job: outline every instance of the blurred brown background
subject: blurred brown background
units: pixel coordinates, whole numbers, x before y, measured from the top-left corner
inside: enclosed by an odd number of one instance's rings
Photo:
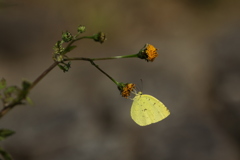
[[[139,59],[124,59],[96,62],[99,66],[118,81],[125,82],[130,82],[141,85],[140,79],[143,79],[143,92],[154,96],[161,100],[171,111],[171,115],[161,122],[144,127],[140,127],[133,122],[130,115],[131,100],[127,100],[121,97],[115,85],[105,76],[87,62],[79,61],[73,62],[70,71],[65,73],[56,68],[33,89],[30,96],[34,102],[34,106],[19,106],[6,115],[0,122],[0,128],[14,129],[17,133],[0,144],[18,160],[91,160],[95,159],[102,160],[193,160],[240,160],[240,53],[240,1],[234,0],[134,0],[130,1],[124,0],[83,1],[79,0],[43,0],[39,1],[23,0],[0,0],[0,77],[7,79],[9,85],[20,85],[22,78],[32,81],[52,63],[52,48],[56,41],[60,39],[62,31],[68,30],[74,34],[78,25],[86,25],[87,29],[85,35],[92,35],[100,31],[106,32],[108,40],[101,45],[90,40],[84,40],[78,43],[78,47],[68,56],[99,57],[133,54],[138,52],[147,42],[159,49],[160,56],[151,64]]]

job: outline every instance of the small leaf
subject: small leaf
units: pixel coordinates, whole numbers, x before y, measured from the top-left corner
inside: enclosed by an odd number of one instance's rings
[[[63,65],[59,64],[58,65],[61,70],[63,70],[63,72],[65,72],[69,71],[70,67],[71,69],[71,62],[66,63],[68,64],[64,63],[61,64]]]
[[[31,97],[26,97],[26,101],[31,105],[33,105],[33,101],[29,98]]]
[[[71,51],[72,50],[78,46],[70,46],[66,48],[65,49],[62,53],[63,55]]]
[[[78,46],[70,46],[65,49],[68,53],[69,52],[77,47]]]
[[[0,149],[0,156],[1,154],[4,159],[5,160],[12,160],[12,158],[10,154],[5,151],[1,148]],[[1,160],[1,159],[0,158],[0,160]]]
[[[19,99],[25,99],[27,96],[29,92],[30,86],[31,88],[31,83],[27,81],[24,80],[22,83],[22,89],[18,96]]]
[[[69,68],[71,68],[71,61],[67,63],[66,66]]]
[[[62,70],[63,70],[64,73],[65,71],[65,70],[64,66],[63,66],[59,64],[58,67]]]
[[[8,137],[14,134],[16,132],[6,129],[0,129],[0,141],[3,140]]]
[[[22,82],[22,84],[23,90],[27,90],[31,87],[31,83],[25,80]]]
[[[5,87],[4,94],[7,98],[8,97],[14,92],[19,91],[19,90],[17,86],[10,86],[6,88]]]
[[[0,90],[6,88],[6,81],[3,77],[0,81]]]

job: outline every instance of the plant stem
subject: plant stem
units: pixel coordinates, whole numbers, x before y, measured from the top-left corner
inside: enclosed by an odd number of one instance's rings
[[[94,61],[101,60],[120,59],[118,58],[130,58],[137,57],[137,54],[132,54],[134,55],[118,56],[103,58],[86,58],[82,57],[72,58],[65,58],[64,61],[81,60],[88,61],[100,71],[104,74],[117,85],[120,83],[116,81],[99,67],[94,62]],[[34,80],[29,89],[29,91],[35,87],[49,72],[59,64],[59,62],[55,62],[50,66],[39,76]],[[4,107],[0,112],[0,119],[13,108],[17,105],[22,104],[22,102],[20,102],[24,99],[19,99],[19,100],[12,103]],[[76,41],[85,38],[91,38],[93,37],[89,37],[85,36],[86,37],[81,37],[75,40],[68,44],[68,46],[70,46]]]
[[[36,86],[39,82],[41,80],[56,66],[58,65],[58,62],[55,62],[48,68],[38,77],[36,79],[31,85],[29,89],[29,91]],[[17,105],[22,104],[22,102],[20,102],[24,99],[20,99],[4,107],[0,112],[0,119],[7,113]]]
[[[95,59],[81,57],[77,58],[67,58],[63,61],[79,60],[81,60],[88,61],[100,71],[104,74],[117,85],[120,83],[116,81],[110,76],[99,67],[97,67],[99,66],[94,63],[94,60],[97,60]]]
[[[96,65],[91,59],[90,61],[93,66],[94,66],[100,71],[104,74],[110,79],[117,85],[120,83],[116,81],[110,76],[100,68],[99,69],[98,65]]]
[[[39,82],[41,80],[55,67],[58,65],[58,62],[54,62],[51,66],[44,71],[39,77],[38,76],[34,82],[33,80],[33,82],[30,88],[29,87],[30,90],[36,86]]]
[[[117,59],[124,58],[132,58],[137,57],[137,54],[132,54],[134,55],[119,56],[110,57],[100,58],[87,58],[81,57],[69,58],[65,58],[64,61],[80,60],[90,61],[105,60]]]
[[[92,39],[94,37],[92,36],[82,36],[84,37],[80,37],[71,41],[66,47],[66,48],[70,47],[73,43],[77,41],[85,38],[88,39]]]
[[[14,102],[10,104],[9,105],[4,107],[0,112],[0,119],[13,108],[17,105],[21,104],[21,102]]]

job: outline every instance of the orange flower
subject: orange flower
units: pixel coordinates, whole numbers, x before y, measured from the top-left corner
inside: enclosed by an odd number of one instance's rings
[[[135,88],[135,84],[131,83],[125,83],[127,84],[120,83],[120,85],[118,87],[119,91],[120,90],[122,97],[127,98],[129,97],[131,93]]]
[[[154,60],[158,55],[157,50],[153,45],[147,44],[143,47],[143,50],[142,48],[138,54],[138,57],[142,59],[146,59],[144,60],[149,61],[153,62]]]

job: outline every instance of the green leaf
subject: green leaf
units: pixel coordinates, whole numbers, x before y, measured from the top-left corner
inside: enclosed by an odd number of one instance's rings
[[[5,87],[4,94],[7,98],[8,97],[14,92],[20,91],[19,90],[17,86],[10,86],[6,88]]]
[[[68,53],[69,52],[77,47],[78,46],[70,46],[65,49]]]
[[[14,134],[16,132],[6,129],[0,129],[0,141],[5,139],[10,136]]]
[[[31,87],[31,83],[25,80],[22,82],[22,84],[23,90],[27,90]]]
[[[63,65],[58,64],[58,67],[62,70],[63,70],[64,73],[65,71],[65,69]]]
[[[5,160],[13,160],[10,154],[5,151],[1,148],[0,149],[0,156],[1,154],[4,159]],[[1,160],[1,159],[0,158],[0,160]]]
[[[78,46],[70,46],[66,48],[65,49],[62,53],[64,55],[72,50]]]
[[[26,101],[31,105],[33,105],[33,101],[29,98],[31,97],[26,97]]]
[[[31,83],[27,81],[24,80],[22,83],[22,89],[18,96],[19,99],[25,99],[27,96],[29,92],[30,86],[31,88]]]
[[[63,72],[67,72],[71,67],[71,62],[69,62],[66,64],[67,63],[63,63],[61,64],[63,65],[59,64],[58,65],[61,70],[63,70]]]
[[[69,68],[67,69],[71,68],[71,61],[66,64],[66,66]]]
[[[0,90],[6,88],[6,81],[3,77],[0,81]]]

